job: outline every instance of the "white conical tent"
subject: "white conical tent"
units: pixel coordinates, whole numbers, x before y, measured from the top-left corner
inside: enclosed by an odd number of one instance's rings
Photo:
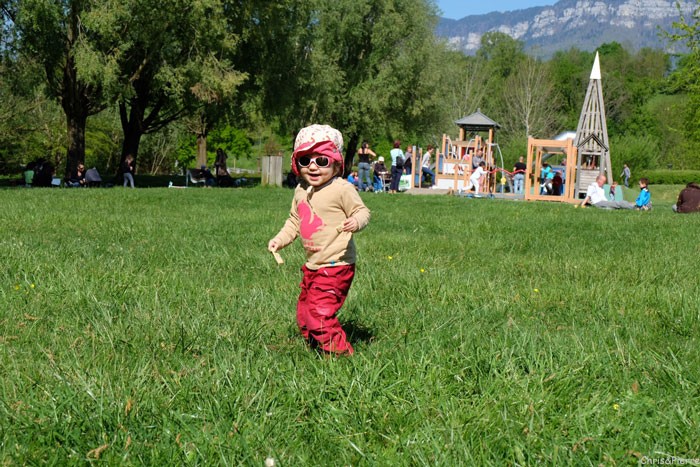
[[[599,55],[597,51],[591,74],[589,84],[579,120],[574,143],[578,151],[577,170],[576,197],[580,191],[585,191],[586,186],[581,186],[585,176],[586,170],[595,170],[599,173],[607,176],[609,182],[612,182],[612,172],[604,102]]]

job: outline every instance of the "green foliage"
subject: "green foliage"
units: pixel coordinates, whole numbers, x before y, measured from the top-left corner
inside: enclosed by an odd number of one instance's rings
[[[67,120],[55,112],[61,104],[72,129],[79,126],[82,116],[101,110],[107,102],[114,105],[106,118],[86,125],[85,162],[112,171],[116,165],[113,146],[120,140],[122,153],[135,151],[144,136],[139,170],[168,172],[195,162],[195,135],[208,135],[210,163],[218,145],[234,158],[252,166],[256,156],[290,150],[294,131],[310,123],[325,122],[344,132],[347,150],[352,153],[361,139],[370,139],[385,158],[393,138],[425,147],[430,142],[439,143],[442,132],[455,136],[454,120],[479,109],[504,126],[496,135],[509,165],[524,150],[526,134],[545,138],[577,127],[594,54],[575,49],[557,52],[546,64],[525,56],[522,42],[496,31],[485,34],[478,55],[472,58],[450,50],[434,37],[435,2],[422,0],[318,0],[242,1],[198,0],[193,2],[128,0],[119,3],[31,0],[2,3],[6,14],[2,30],[6,45],[0,76],[0,171],[18,168],[25,160],[48,154],[61,167],[77,141],[64,135]],[[614,146],[613,163],[628,159],[640,165],[694,169],[700,167],[700,99],[697,15],[681,16],[668,38],[689,48],[670,75],[670,55],[658,50],[631,51],[615,41],[600,45],[608,128]],[[113,127],[116,112],[121,112],[122,135],[117,137]],[[162,132],[166,124],[180,120],[179,127]],[[56,99],[53,103],[44,102],[43,93]]]
[[[320,0],[307,28],[308,32],[303,45],[306,55],[298,71],[300,75],[299,104],[292,108],[300,125],[323,120],[343,130],[346,138],[346,148],[350,155],[354,153],[360,138],[398,137],[415,132],[429,134],[444,126],[445,119],[450,118],[443,111],[446,96],[440,71],[446,51],[445,46],[437,41],[433,33],[436,17],[433,6],[421,0]]]
[[[640,131],[636,134],[649,134],[645,127],[644,116],[640,111],[647,101],[661,90],[670,63],[667,55],[660,51],[652,51],[645,49],[633,54],[623,48],[620,44],[612,43],[601,46],[601,67],[605,70],[603,80],[608,127],[610,134],[619,134]]]
[[[556,95],[562,104],[562,129],[575,130],[577,126],[586,91],[589,81],[590,71],[595,55],[590,53],[573,48],[566,51],[556,52],[549,63],[550,70]]]
[[[85,137],[86,143],[85,166],[89,168],[96,167],[100,173],[104,175],[108,174],[115,173],[119,162],[120,146],[122,134],[118,116],[112,111],[106,111],[88,120]]]
[[[339,317],[357,351],[352,358],[324,358],[308,348],[296,329],[294,310],[304,253],[299,243],[281,251],[287,263],[279,268],[264,247],[288,217],[290,190],[273,190],[165,189],[3,190],[4,222],[0,223],[4,267],[0,269],[0,392],[0,456],[6,464],[201,465],[261,465],[269,455],[280,465],[545,465],[636,464],[639,457],[697,459],[700,411],[696,382],[700,379],[700,322],[696,264],[688,258],[696,249],[700,216],[673,214],[669,203],[659,202],[651,213],[575,209],[556,203],[521,203],[440,196],[362,195],[374,215],[369,228],[355,236],[360,258],[352,291]],[[487,238],[488,255],[478,261],[464,238]],[[649,239],[665,238],[663,253],[650,258]],[[572,228],[585,233],[570,243]]]
[[[661,155],[662,149],[659,143],[659,140],[651,136],[629,136],[625,135],[610,137],[610,144],[611,156],[613,167],[613,173],[616,175],[621,173],[623,169],[623,164],[627,164],[635,174],[635,178],[638,171],[650,168],[656,168]]]
[[[519,65],[526,57],[524,50],[524,43],[504,33],[495,31],[484,33],[481,38],[481,46],[477,52],[477,56],[485,60],[488,64],[488,71],[494,77],[504,80],[513,74]]]
[[[636,180],[643,177],[648,178],[651,184],[684,185],[691,182],[700,183],[700,170],[666,170],[658,169],[656,170],[644,170],[636,172],[633,175]]]
[[[216,148],[221,148],[226,152],[228,156],[237,159],[248,159],[252,157],[253,151],[253,146],[252,142],[245,131],[226,125],[221,128],[215,129],[209,133],[208,140],[208,148],[211,149],[208,153],[208,158],[211,164],[215,159]]]
[[[52,162],[60,164],[64,160],[66,143],[65,122],[60,107],[45,96],[45,87],[41,85],[42,69],[37,63],[24,57],[5,57],[0,64],[0,173],[15,173],[27,163],[40,157],[49,157]]]
[[[227,32],[227,19],[224,13],[224,5],[218,0],[200,0],[183,4],[177,0],[145,2],[135,0],[121,2],[118,8],[108,2],[97,5],[82,18],[87,28],[98,36],[98,40],[82,39],[75,59],[80,69],[85,71],[84,80],[105,90],[110,100],[120,106],[124,132],[123,156],[128,153],[137,154],[141,136],[160,129],[169,123],[197,111],[202,105],[225,102],[232,99],[237,87],[247,77],[232,66],[230,59],[236,44],[236,38]]]
[[[680,20],[673,23],[673,31],[664,33],[672,43],[684,45],[689,51],[683,58],[671,79],[674,88],[689,96],[686,115],[685,133],[689,141],[689,145],[697,148],[700,143],[700,3],[696,3],[692,16],[682,14],[680,4],[677,5],[680,15]]]

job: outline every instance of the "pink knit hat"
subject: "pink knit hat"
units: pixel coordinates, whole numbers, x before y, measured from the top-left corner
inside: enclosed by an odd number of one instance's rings
[[[343,138],[341,133],[337,130],[327,125],[322,125],[314,124],[300,130],[296,138],[291,163],[293,172],[299,176],[297,161],[299,157],[315,153],[329,157],[332,160],[341,163],[341,171],[344,170],[344,161],[342,153],[343,147]]]

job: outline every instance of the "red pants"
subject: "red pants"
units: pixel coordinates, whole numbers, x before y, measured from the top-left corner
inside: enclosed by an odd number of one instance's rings
[[[323,351],[353,354],[354,350],[349,342],[336,316],[345,301],[354,277],[355,264],[342,266],[322,268],[316,271],[308,269],[306,266],[302,266],[303,278],[300,285],[301,291],[297,306],[297,322],[303,337],[308,340],[313,339]]]

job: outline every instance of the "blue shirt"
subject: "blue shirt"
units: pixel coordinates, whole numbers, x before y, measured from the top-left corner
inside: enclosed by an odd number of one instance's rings
[[[649,204],[651,200],[651,195],[649,189],[645,186],[640,192],[636,200],[636,205],[637,207],[641,207],[645,206]]]

